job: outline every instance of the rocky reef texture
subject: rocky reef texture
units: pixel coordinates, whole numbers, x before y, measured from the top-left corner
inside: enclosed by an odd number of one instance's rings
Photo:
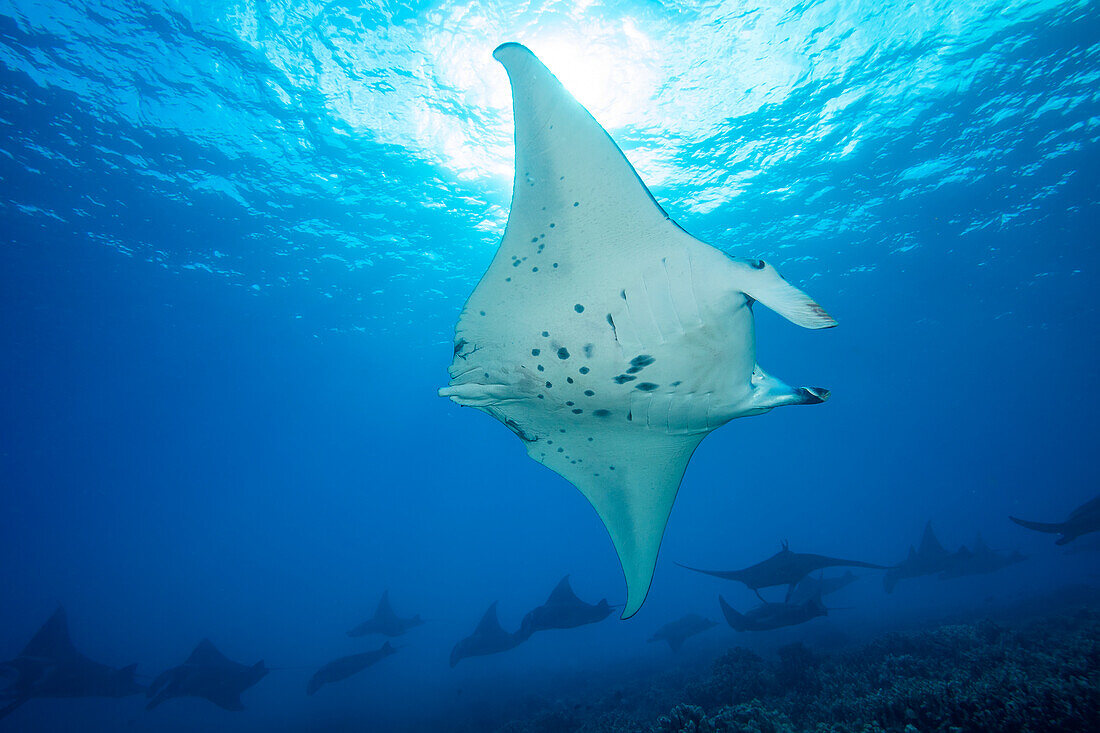
[[[1100,716],[1100,611],[1081,609],[1074,612],[1034,619],[1017,626],[1002,626],[987,620],[907,633],[890,633],[861,646],[824,655],[797,643],[781,648],[776,660],[766,660],[748,650],[734,647],[716,660],[709,675],[697,680],[683,680],[678,694],[658,684],[641,695],[648,704],[634,705],[620,696],[588,705],[561,705],[523,721],[513,721],[502,729],[508,733],[529,733],[650,731],[654,733],[751,733],[919,731],[1093,731]],[[678,698],[664,714],[652,717],[652,703]]]

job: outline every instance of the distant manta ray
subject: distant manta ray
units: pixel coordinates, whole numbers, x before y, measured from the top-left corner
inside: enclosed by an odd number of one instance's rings
[[[388,640],[378,650],[342,657],[325,664],[312,676],[307,685],[307,695],[313,695],[324,685],[344,680],[375,664],[385,658],[395,653],[397,649]]]
[[[691,454],[708,433],[735,418],[763,413],[782,405],[822,403],[830,393],[823,388],[791,388],[756,365],[753,304],[758,301],[796,324],[813,330],[837,325],[819,305],[760,260],[731,257],[689,235],[667,216],[609,135],[525,46],[507,42],[493,52],[510,76],[515,120],[516,165],[510,214],[500,249],[463,309],[456,328],[450,385],[439,392],[457,403],[482,410],[505,424],[524,442],[529,455],[573,483],[595,507],[613,542],[626,578],[628,594],[622,617],[635,615],[647,595],[668,517]]]
[[[390,603],[387,589],[383,594],[372,618],[364,622],[347,632],[347,636],[356,637],[376,633],[391,637],[399,636],[411,629],[424,623],[419,614],[410,618],[402,618],[397,616]]]
[[[764,602],[762,605],[743,614],[730,607],[723,597],[719,596],[720,606],[729,626],[737,631],[767,631],[779,628],[801,624],[818,617],[827,615],[827,610],[818,597],[799,604]]]
[[[717,625],[715,622],[695,614],[687,614],[679,619],[665,624],[661,627],[649,638],[648,642],[666,641],[672,652],[678,652],[687,638],[701,633]]]
[[[557,629],[567,629],[598,622],[608,617],[613,609],[604,598],[598,604],[589,604],[578,598],[571,587],[567,574],[553,590],[545,603],[529,612],[522,619],[519,634],[526,639],[536,632]]]
[[[160,674],[151,684],[146,692],[149,699],[146,710],[152,710],[171,698],[191,696],[204,698],[225,710],[240,711],[245,709],[240,699],[240,694],[260,681],[269,672],[262,660],[250,666],[227,659],[208,639],[202,639],[185,662]]]
[[[468,657],[498,654],[514,648],[528,639],[530,635],[525,635],[518,631],[514,633],[505,632],[499,622],[497,611],[497,602],[493,602],[487,610],[472,634],[459,641],[452,650],[450,657],[450,665],[453,669],[461,660]]]
[[[858,567],[876,569],[888,569],[884,566],[860,561],[840,559],[809,553],[796,553],[789,550],[788,544],[784,542],[781,550],[771,557],[752,566],[738,570],[724,571],[705,570],[677,563],[681,567],[692,571],[742,583],[755,592],[760,599],[765,601],[759,594],[759,589],[783,585],[788,585],[787,598],[789,600],[797,584],[812,572],[829,567]]]
[[[59,607],[35,634],[15,659],[0,663],[0,676],[13,678],[10,684],[0,690],[0,719],[5,717],[30,700],[36,698],[68,698],[98,696],[109,697],[122,697],[140,693],[144,689],[134,682],[136,664],[117,669],[95,662],[78,651],[70,640],[65,609]]]

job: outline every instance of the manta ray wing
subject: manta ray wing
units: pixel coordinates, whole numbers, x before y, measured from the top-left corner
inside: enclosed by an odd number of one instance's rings
[[[63,607],[58,607],[51,616],[26,645],[19,656],[59,660],[68,660],[80,656],[73,644],[70,637],[67,622],[67,615]]]
[[[510,42],[493,52],[510,76],[514,103],[516,159],[512,204],[504,238],[492,263],[467,302],[457,324],[450,386],[439,391],[459,404],[478,408],[503,422],[526,443],[529,455],[572,482],[590,500],[609,532],[626,576],[628,594],[622,617],[634,615],[647,595],[666,521],[691,454],[707,433],[737,416],[762,413],[778,405],[822,402],[828,392],[791,389],[777,380],[762,381],[755,359],[752,302],[757,299],[796,323],[816,329],[836,324],[818,305],[760,261],[733,259],[690,236],[667,217],[609,135],[528,49]]]

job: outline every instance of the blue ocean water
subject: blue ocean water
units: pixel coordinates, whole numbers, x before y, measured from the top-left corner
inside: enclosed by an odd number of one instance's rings
[[[538,705],[696,668],[737,643],[771,649],[797,632],[747,638],[722,624],[681,657],[646,641],[657,627],[690,611],[721,621],[717,592],[743,610],[756,603],[753,592],[675,567],[746,567],[790,543],[791,549],[889,564],[902,560],[929,519],[949,550],[975,539],[1029,556],[1023,564],[957,581],[913,579],[888,595],[870,571],[808,629],[856,637],[977,607],[993,608],[1099,578],[1097,553],[1070,554],[1008,520],[1009,515],[1053,521],[1096,495],[1100,336],[1096,298],[1100,209],[1100,9],[1090,1],[675,3],[26,2],[0,1],[0,658],[11,659],[60,603],[79,651],[114,668],[137,662],[140,683],[181,662],[207,636],[231,659],[273,667],[234,714],[190,698],[144,712],[144,698],[32,700],[0,722],[0,730],[493,730]],[[435,395],[448,378],[454,323],[502,237],[512,188],[512,109],[507,77],[491,53],[504,40],[526,43],[614,137],[665,210],[689,232],[732,255],[764,258],[826,307],[841,327],[812,333],[757,308],[759,362],[787,382],[831,388],[830,402],[732,422],[704,441],[690,464],[670,519],[649,600],[636,617],[537,636],[510,652],[447,665],[449,652],[494,600],[509,630],[568,573],[580,598],[624,603],[622,572],[603,526],[579,491],[529,458],[505,426]],[[399,615],[422,614],[427,623],[396,640],[398,655],[307,698],[304,684],[320,664],[382,643],[346,637],[387,590]]]

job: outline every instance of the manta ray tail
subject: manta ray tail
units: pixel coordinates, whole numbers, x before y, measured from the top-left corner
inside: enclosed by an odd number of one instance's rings
[[[717,571],[702,569],[686,565],[675,561],[674,564],[682,568],[695,572],[729,580],[737,580],[739,575],[739,571]]]

